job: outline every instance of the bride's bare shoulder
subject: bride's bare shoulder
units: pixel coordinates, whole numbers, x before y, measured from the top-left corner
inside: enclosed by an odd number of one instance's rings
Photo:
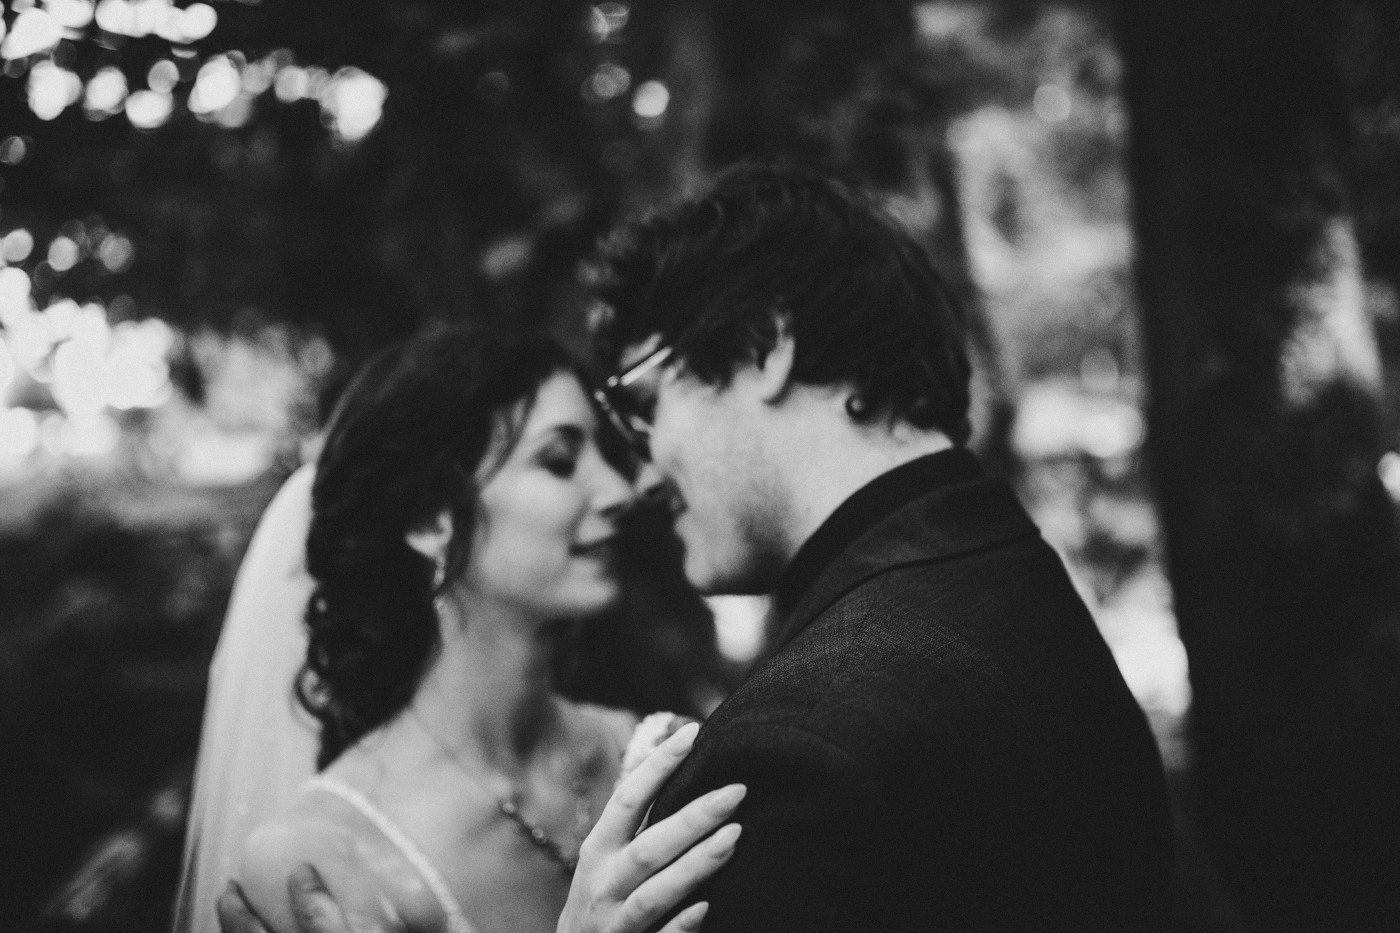
[[[259,826],[250,836],[244,848],[239,881],[247,898],[272,932],[285,933],[296,930],[288,887],[293,871],[306,863],[314,867],[346,914],[377,922],[387,929],[399,928],[393,901],[377,869],[377,841],[343,817],[332,804],[308,794],[283,816]]]

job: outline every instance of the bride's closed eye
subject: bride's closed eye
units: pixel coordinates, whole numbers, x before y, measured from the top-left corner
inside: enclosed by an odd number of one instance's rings
[[[582,436],[571,431],[567,433],[560,433],[540,449],[537,459],[539,463],[550,472],[563,479],[571,478],[576,470],[582,444]]]

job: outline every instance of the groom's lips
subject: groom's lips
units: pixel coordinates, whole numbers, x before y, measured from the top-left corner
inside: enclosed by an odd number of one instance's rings
[[[570,549],[573,554],[578,555],[601,556],[611,556],[620,536],[614,534],[594,541],[574,544]]]

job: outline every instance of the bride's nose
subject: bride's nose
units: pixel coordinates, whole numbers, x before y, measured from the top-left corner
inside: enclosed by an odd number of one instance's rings
[[[601,473],[594,501],[596,509],[607,517],[617,517],[629,510],[637,500],[637,493],[632,484],[610,465],[605,465]]]
[[[634,495],[639,500],[663,504],[669,502],[673,494],[671,488],[657,468],[648,459],[640,463],[633,483]]]

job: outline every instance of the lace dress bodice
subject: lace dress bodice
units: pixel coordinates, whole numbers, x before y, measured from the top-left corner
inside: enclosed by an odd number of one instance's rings
[[[360,792],[338,780],[324,775],[318,775],[307,781],[306,790],[329,793],[351,805],[375,826],[398,850],[419,874],[441,909],[446,920],[446,933],[476,933],[449,887],[433,862],[398,826],[392,819]]]
[[[440,908],[445,920],[447,933],[477,933],[439,869],[421,848],[388,815],[361,792],[336,778],[321,774],[306,781],[303,792],[321,792],[333,795],[353,808],[370,822],[398,851],[418,874]],[[687,720],[670,713],[654,713],[644,718],[633,730],[624,750],[620,751],[621,773],[625,774],[637,765],[654,748]]]

